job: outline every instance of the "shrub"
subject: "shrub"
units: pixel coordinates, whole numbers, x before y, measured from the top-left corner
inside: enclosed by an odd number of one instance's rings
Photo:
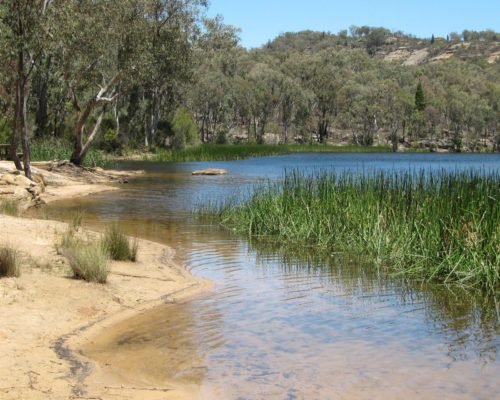
[[[131,261],[135,262],[137,260],[138,246],[137,238],[131,243],[129,238],[123,232],[118,224],[114,224],[106,230],[103,239],[103,246],[107,251],[111,259],[121,261]]]
[[[196,124],[193,119],[190,113],[185,107],[180,107],[176,112],[173,118],[172,123],[172,130],[174,134],[172,141],[172,147],[176,149],[181,149],[188,145],[188,146],[195,145],[199,143],[198,129]]]
[[[15,250],[9,247],[0,247],[0,277],[16,277],[20,276],[20,264],[18,254]]]

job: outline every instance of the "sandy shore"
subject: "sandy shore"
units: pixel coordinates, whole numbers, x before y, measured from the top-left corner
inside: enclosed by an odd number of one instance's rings
[[[19,250],[22,263],[22,275],[18,278],[0,278],[0,347],[2,355],[0,359],[0,399],[189,399],[199,397],[196,387],[169,382],[161,387],[150,387],[146,383],[129,388],[114,372],[87,359],[78,350],[95,335],[113,324],[161,304],[176,302],[196,295],[209,289],[212,284],[190,274],[186,269],[174,262],[174,250],[168,247],[142,239],[139,243],[139,259],[137,263],[123,262],[112,262],[108,283],[104,285],[88,283],[72,279],[68,261],[56,252],[55,245],[67,227],[65,223],[0,215],[0,246],[7,245]],[[83,179],[73,179],[66,175],[49,172],[52,176],[44,182],[45,188],[40,197],[45,201],[88,194],[104,190],[118,190],[114,187],[102,183],[110,178],[102,178],[99,183],[90,183]],[[61,180],[59,185],[47,183]],[[67,178],[75,181],[68,184]]]

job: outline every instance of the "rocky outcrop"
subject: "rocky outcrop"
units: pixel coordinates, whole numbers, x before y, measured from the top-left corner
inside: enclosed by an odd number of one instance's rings
[[[23,176],[18,170],[13,172],[7,172],[0,175],[0,199],[5,198],[12,200],[18,201],[23,208],[28,208],[42,204],[44,200],[41,200],[40,195],[44,192],[45,188],[43,177],[37,174],[33,174],[33,181]]]

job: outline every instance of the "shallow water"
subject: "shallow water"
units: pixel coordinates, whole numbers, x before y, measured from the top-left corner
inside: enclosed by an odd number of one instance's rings
[[[220,227],[201,222],[192,217],[191,209],[201,202],[224,199],[249,190],[252,185],[265,179],[278,179],[286,168],[298,167],[307,172],[319,169],[353,170],[363,173],[384,169],[459,169],[473,166],[486,172],[500,171],[500,155],[372,154],[316,154],[265,158],[230,162],[172,164],[124,163],[116,167],[147,169],[147,175],[134,179],[120,191],[54,204],[43,211],[51,217],[69,218],[77,208],[85,211],[84,224],[98,227],[112,220],[119,220],[130,234],[169,244],[179,250],[179,256],[191,271],[215,281],[214,292],[183,304],[166,305],[120,324],[100,337],[84,352],[96,360],[113,365],[126,379],[158,383],[173,379],[200,384],[205,399],[339,399],[410,398],[485,399],[498,398],[500,367],[500,330],[496,300],[479,292],[420,284],[382,275],[368,260],[333,257],[328,260],[315,259],[314,254],[298,251],[298,257],[236,237]],[[229,169],[229,175],[221,177],[192,177],[190,171],[211,166]]]

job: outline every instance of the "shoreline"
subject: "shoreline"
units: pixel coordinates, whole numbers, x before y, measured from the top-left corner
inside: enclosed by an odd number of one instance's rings
[[[1,399],[35,399],[106,398],[110,396],[109,388],[114,387],[113,396],[125,399],[190,399],[199,397],[198,387],[168,381],[168,387],[160,391],[145,384],[137,385],[131,390],[112,371],[81,354],[81,347],[99,333],[119,322],[164,304],[183,302],[209,291],[213,283],[195,276],[174,261],[175,251],[170,247],[139,238],[139,259],[137,263],[112,261],[108,284],[102,285],[72,279],[68,261],[56,252],[55,245],[69,225],[62,222],[24,218],[20,216],[0,215],[0,246],[10,246],[19,251],[22,275],[18,278],[0,278],[0,311],[3,317],[0,328],[3,356],[0,362],[0,369],[4,372],[0,389]],[[119,188],[108,184],[117,180],[106,177],[95,183],[76,179],[68,184],[55,185],[45,182],[46,187],[40,197],[45,203]],[[21,209],[33,206],[27,197]],[[82,229],[87,235],[98,235],[90,230]],[[69,179],[63,173],[61,179]],[[50,175],[43,171],[44,178]]]

